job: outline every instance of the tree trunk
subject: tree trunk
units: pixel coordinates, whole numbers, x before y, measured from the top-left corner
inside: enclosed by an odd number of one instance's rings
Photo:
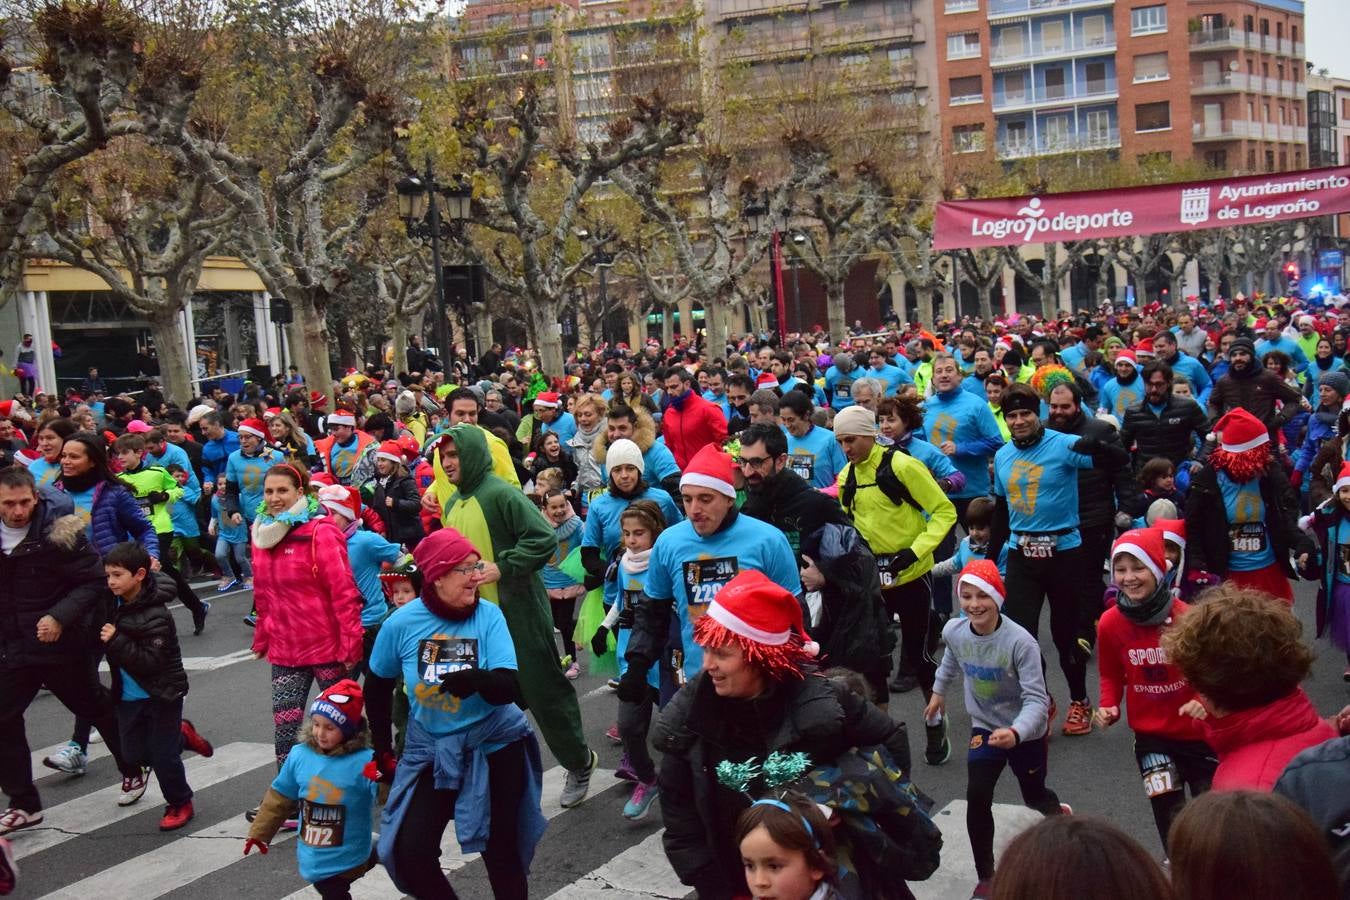
[[[540,358],[540,371],[548,378],[564,374],[564,357],[561,340],[560,312],[556,301],[543,301],[535,300],[528,303],[528,319],[534,343]]]
[[[293,320],[286,328],[292,360],[291,364],[296,366],[310,391],[316,391],[332,399],[332,373],[328,358],[327,334],[323,316],[316,311],[313,299],[298,289],[293,297],[288,297],[291,301]]]
[[[979,315],[984,322],[992,322],[994,317],[993,311],[992,294],[994,287],[991,286],[987,288],[982,288],[979,293]]]
[[[160,378],[166,397],[184,400],[195,395],[191,381],[195,373],[194,361],[188,358],[181,322],[181,315],[177,312],[168,312],[148,318],[160,365]]]
[[[1135,303],[1136,307],[1143,309],[1150,301],[1148,294],[1146,277],[1136,271],[1132,276],[1132,280],[1135,286]]]
[[[921,325],[931,330],[934,326],[934,292],[936,288],[935,284],[931,284],[922,288],[916,288],[916,306],[917,316]]]
[[[351,332],[350,321],[347,316],[339,315],[335,316],[334,331],[338,346],[340,367],[344,370],[351,368],[360,368],[359,355]]]
[[[670,347],[674,345],[674,323],[673,318],[676,307],[672,306],[662,307],[662,347]]]
[[[842,346],[848,337],[848,326],[845,302],[845,281],[841,278],[835,278],[826,281],[828,327],[832,345]]]
[[[408,371],[406,351],[408,340],[408,322],[396,312],[390,319],[390,326],[392,349],[392,368],[395,373]]]

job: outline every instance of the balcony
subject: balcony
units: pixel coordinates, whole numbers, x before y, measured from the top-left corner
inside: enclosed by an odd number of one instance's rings
[[[1118,127],[1109,129],[1085,132],[1052,138],[1042,136],[1039,141],[1032,141],[1030,137],[1019,139],[1004,139],[997,142],[995,150],[997,158],[1007,160],[1064,153],[1097,151],[1115,149],[1121,146],[1120,133]]]
[[[1033,40],[1028,43],[1014,44],[992,43],[990,51],[990,66],[1008,66],[1044,60],[1071,57],[1082,55],[1113,54],[1116,50],[1116,36],[1113,32],[1101,36],[1089,37],[1082,34],[1067,35],[1056,41]]]
[[[989,5],[988,19],[992,21],[1013,16],[1071,10],[1114,6],[1114,0],[990,0]]]
[[[978,0],[945,0],[944,5],[944,14],[950,14],[975,11],[978,11]]]
[[[1214,77],[1195,76],[1192,80],[1192,95],[1245,92],[1296,99],[1305,99],[1307,91],[1306,84],[1285,79],[1268,78],[1237,72],[1230,72]]]
[[[1099,102],[1115,98],[1119,95],[1116,79],[1109,79],[1080,83],[1075,90],[1073,85],[1053,86],[1039,86],[1014,92],[995,90],[992,99],[992,107],[995,112],[1005,112],[1085,102]]]
[[[1193,52],[1221,50],[1249,50],[1302,59],[1304,55],[1304,44],[1286,38],[1243,31],[1235,28],[1207,29],[1191,32],[1189,41]]]

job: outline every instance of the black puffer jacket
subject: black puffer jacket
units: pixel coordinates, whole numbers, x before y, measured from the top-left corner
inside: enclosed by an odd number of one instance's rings
[[[1161,414],[1155,415],[1146,400],[1127,408],[1125,412],[1120,431],[1121,440],[1127,450],[1133,448],[1133,468],[1137,472],[1145,462],[1155,457],[1165,457],[1176,466],[1193,455],[1196,448],[1195,438],[1205,441],[1208,418],[1205,412],[1193,399],[1170,396]]]
[[[734,831],[737,815],[750,804],[745,796],[718,783],[715,769],[724,760],[741,762],[753,757],[763,760],[772,751],[805,752],[815,765],[827,765],[855,746],[884,745],[905,773],[911,769],[906,727],[842,685],[812,673],[803,679],[773,684],[768,692],[752,701],[718,697],[709,678],[701,673],[670,701],[653,729],[652,744],[664,754],[659,775],[660,799],[665,826],[663,843],[668,859],[683,883],[696,887],[700,900],[724,900],[748,894]]]
[[[73,512],[73,503],[67,495],[40,488],[28,533],[10,555],[0,554],[0,668],[13,669],[30,666],[82,664],[92,651],[92,620],[104,591],[105,578],[100,556],[87,541],[84,524]],[[44,644],[36,638],[37,622],[49,614],[63,626],[59,640]]]
[[[750,490],[741,509],[742,513],[770,524],[784,532],[794,553],[800,553],[803,537],[830,523],[852,527],[852,522],[836,500],[816,490],[796,473],[787,468],[765,481],[761,490]]]
[[[1099,527],[1113,522],[1115,513],[1118,508],[1134,514],[1142,504],[1141,495],[1127,465],[1113,470],[1095,468],[1078,470],[1079,526],[1086,528]],[[1122,447],[1119,432],[1108,422],[1081,412],[1063,428],[1047,420],[1047,428],[1069,434],[1097,439],[1106,444]]]
[[[112,612],[111,621],[116,628],[116,635],[105,645],[112,672],[113,697],[121,699],[124,673],[130,675],[153,699],[171,701],[182,697],[188,693],[188,681],[182,662],[175,624],[166,604],[176,597],[176,586],[165,576],[151,573],[141,593],[134,602],[121,604]]]
[[[391,542],[403,544],[409,550],[413,549],[424,536],[420,515],[420,498],[415,478],[406,473],[375,480],[371,503],[371,507],[385,524],[385,535]],[[385,502],[392,497],[394,502],[392,507]]]
[[[1194,477],[1186,504],[1187,552],[1187,571],[1206,571],[1225,578],[1229,568],[1230,541],[1228,518],[1216,471],[1212,466],[1205,466]],[[1265,522],[1275,559],[1289,579],[1298,577],[1288,561],[1291,549],[1295,556],[1307,553],[1315,557],[1316,549],[1312,539],[1298,527],[1298,499],[1278,460],[1272,460],[1261,478],[1260,490],[1265,507]]]

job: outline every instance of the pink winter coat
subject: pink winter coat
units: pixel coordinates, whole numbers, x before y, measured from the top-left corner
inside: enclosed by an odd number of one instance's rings
[[[1297,690],[1267,705],[1222,717],[1202,720],[1205,741],[1216,751],[1219,761],[1212,785],[1214,790],[1247,790],[1270,791],[1290,760],[1301,751],[1337,736],[1336,732],[1318,713],[1302,689]]]
[[[344,533],[327,518],[316,518],[295,527],[270,550],[253,545],[254,599],[257,616],[252,649],[276,665],[298,667],[341,662],[352,666],[362,658],[361,596],[352,576]]]

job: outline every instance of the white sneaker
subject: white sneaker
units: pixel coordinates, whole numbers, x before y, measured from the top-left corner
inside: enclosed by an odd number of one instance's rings
[[[89,741],[91,744],[103,743],[103,737],[97,728],[92,728],[91,726]]]
[[[587,767],[578,771],[568,771],[565,778],[565,782],[560,796],[559,805],[565,809],[577,806],[584,800],[588,792],[591,777],[598,765],[598,755],[593,751],[588,750],[589,760]]]
[[[135,803],[143,796],[147,789],[151,770],[147,768],[143,768],[138,776],[132,777],[123,777],[121,791],[117,801],[119,806],[129,806]]]
[[[72,741],[43,759],[43,766],[71,775],[85,775],[87,766],[87,754],[80,749],[79,745]]]

